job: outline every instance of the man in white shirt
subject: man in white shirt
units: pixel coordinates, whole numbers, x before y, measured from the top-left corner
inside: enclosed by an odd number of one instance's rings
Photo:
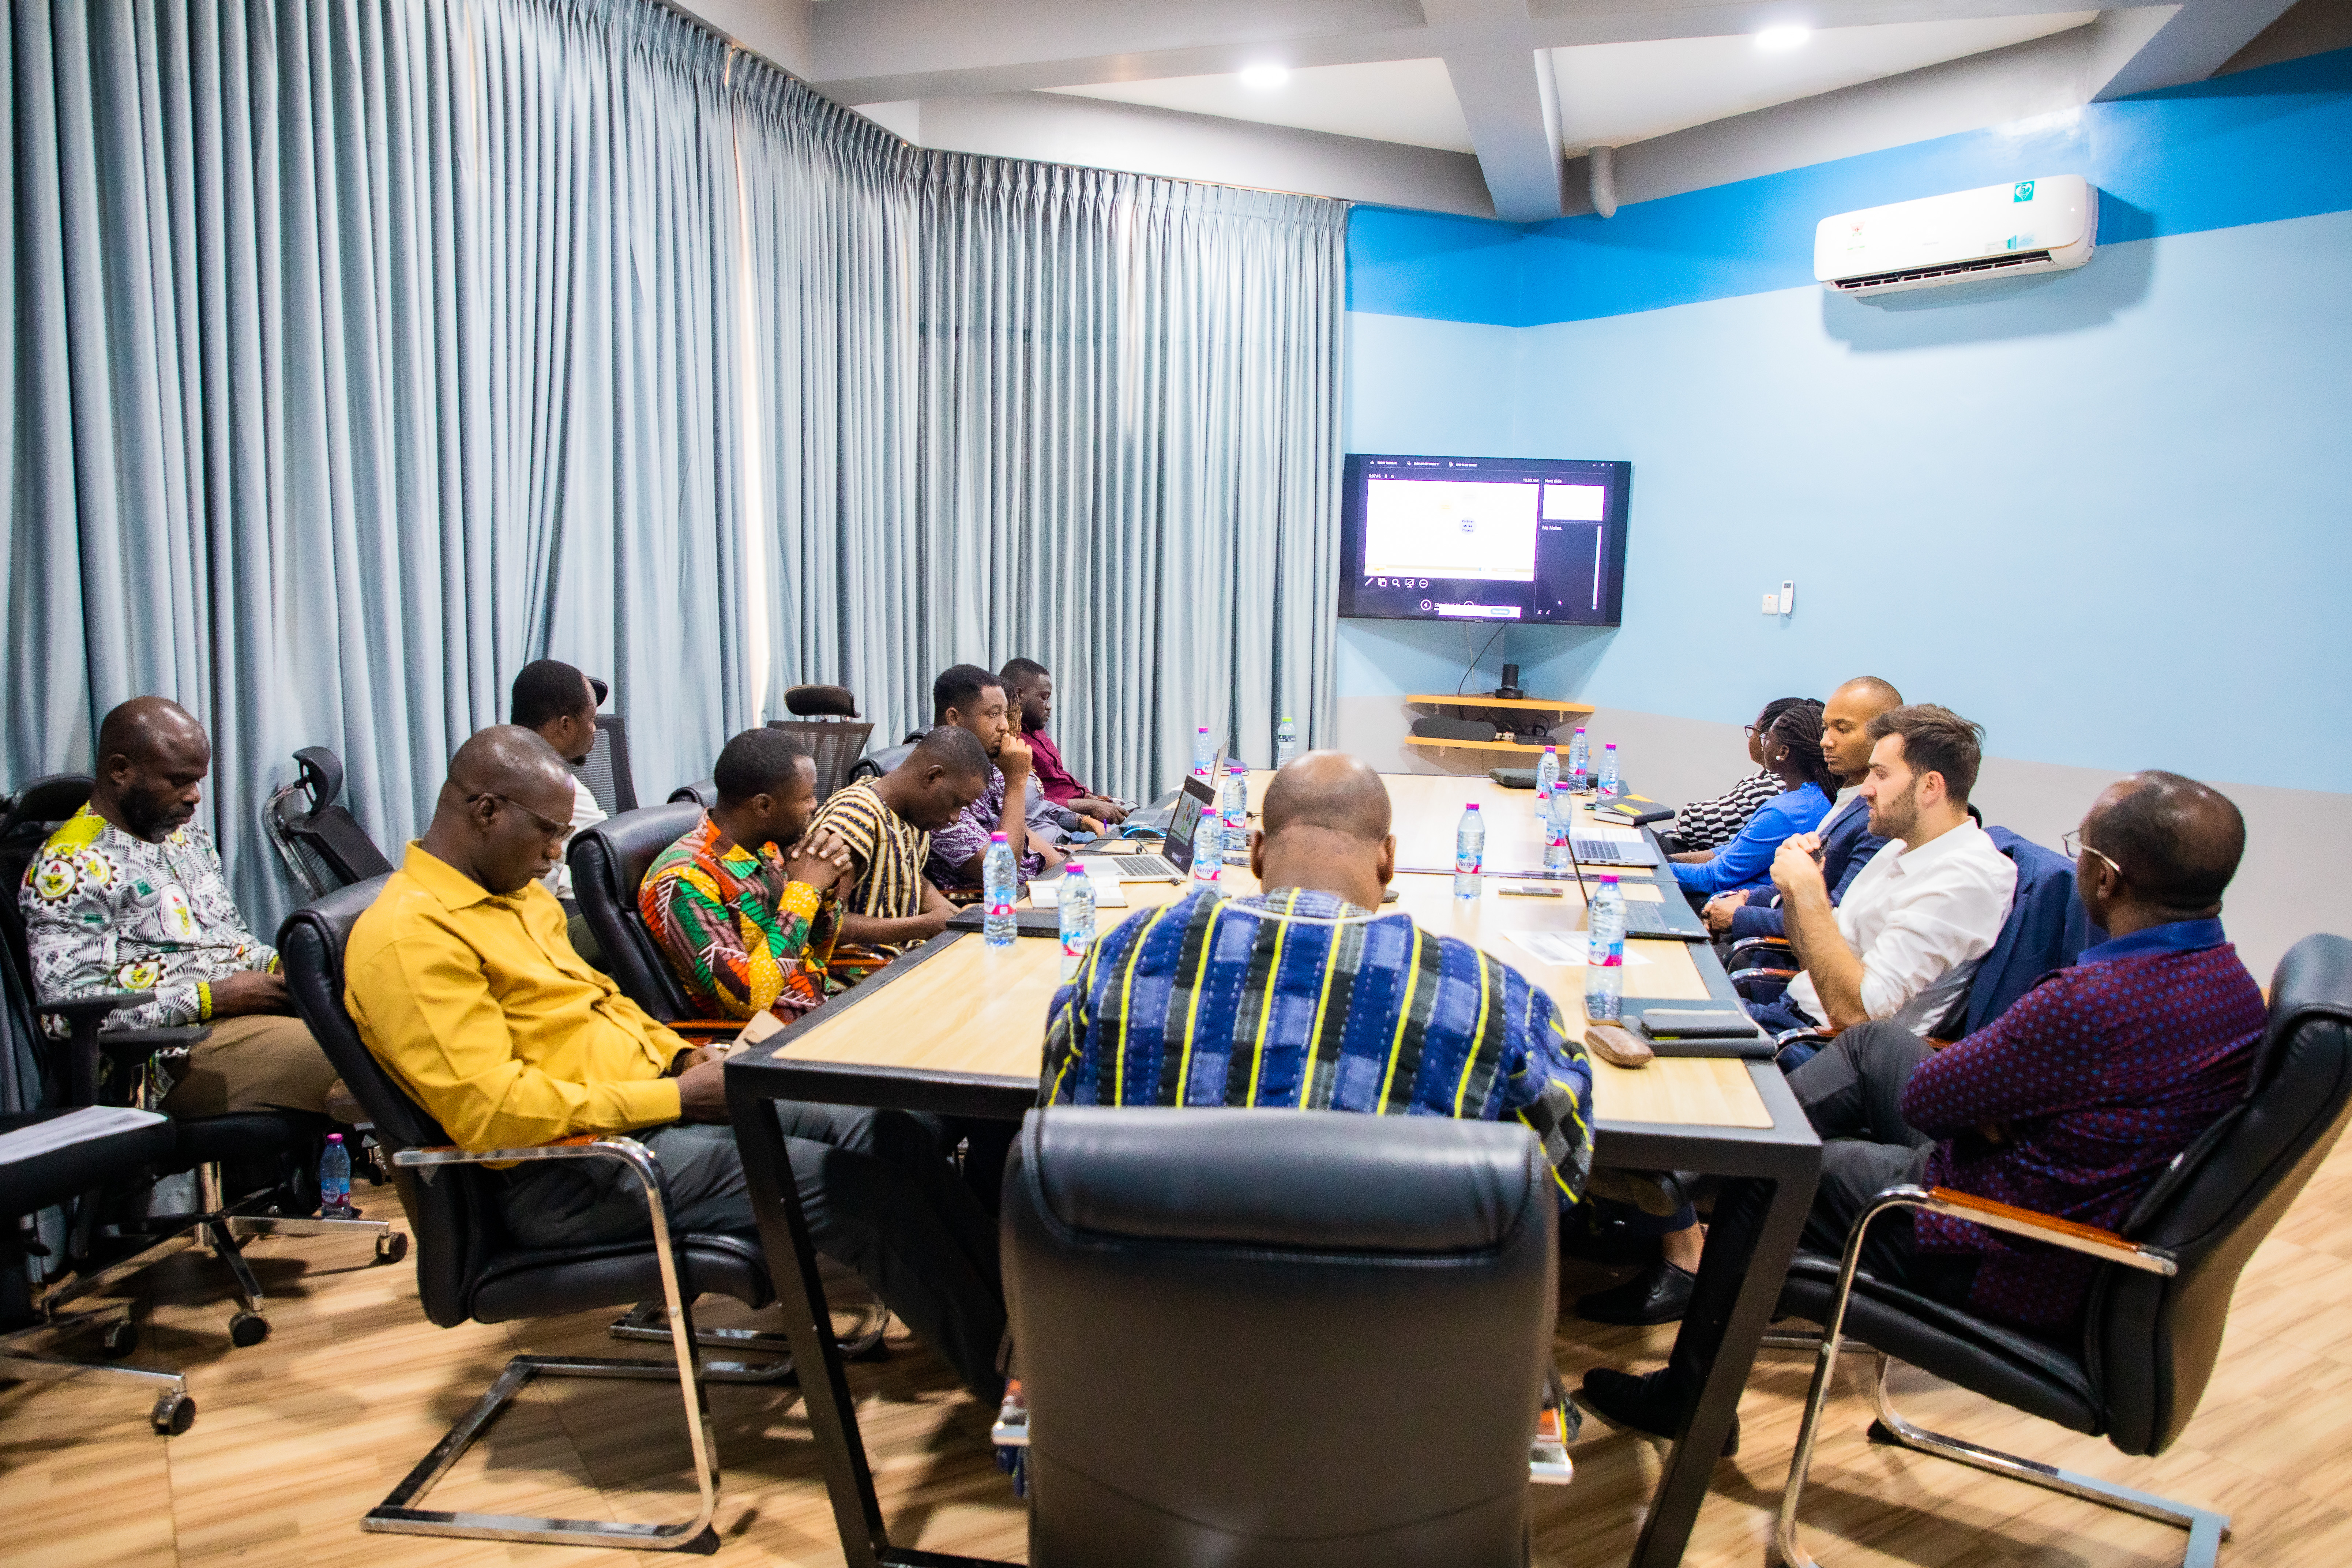
[[[558,659],[540,659],[525,666],[517,675],[510,690],[509,723],[531,730],[546,740],[567,763],[576,767],[587,762],[596,737],[594,717],[602,698],[590,679],[576,668]],[[570,826],[572,835],[606,818],[592,793],[575,775]],[[551,892],[568,902],[573,896],[568,862],[560,856],[554,868],[541,880]]]
[[[1819,862],[1820,835],[1796,835],[1782,844],[1772,868],[1801,970],[1779,1003],[1754,1010],[1759,1022],[1771,1030],[1825,1024],[1833,1032],[1871,1020],[1891,1021],[1923,1036],[1964,996],[1978,964],[1997,941],[2014,896],[2016,868],[1969,817],[1966,806],[1981,759],[1981,729],[1941,706],[1914,705],[1893,709],[1872,721],[1870,773],[1862,785],[1872,833],[1889,840],[1857,875],[1834,907]],[[1818,1044],[1796,1041],[1783,1050],[1781,1066],[1790,1069],[1811,1057]]]

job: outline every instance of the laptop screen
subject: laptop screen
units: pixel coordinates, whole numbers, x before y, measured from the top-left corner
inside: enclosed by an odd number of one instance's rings
[[[1181,871],[1189,873],[1193,859],[1197,826],[1204,812],[1213,813],[1217,808],[1214,780],[1222,777],[1223,756],[1221,749],[1209,779],[1192,775],[1185,780],[1171,810],[1171,816],[1164,837],[1164,856]]]

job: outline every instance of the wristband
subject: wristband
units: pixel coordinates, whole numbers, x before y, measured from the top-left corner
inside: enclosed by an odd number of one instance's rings
[[[213,999],[209,982],[199,980],[195,984],[197,1009],[196,1015],[198,1021],[208,1021],[213,1014]]]

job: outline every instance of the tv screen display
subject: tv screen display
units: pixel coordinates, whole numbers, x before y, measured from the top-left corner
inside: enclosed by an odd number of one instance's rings
[[[1591,626],[1620,625],[1631,463],[1623,461],[1352,454],[1347,458],[1343,496],[1340,616],[1364,618],[1457,620]]]

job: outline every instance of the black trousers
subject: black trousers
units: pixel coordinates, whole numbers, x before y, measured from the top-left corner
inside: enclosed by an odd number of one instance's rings
[[[947,1157],[936,1119],[902,1111],[780,1102],[772,1106],[783,1132],[796,1190],[816,1249],[860,1273],[885,1304],[940,1354],[975,1394],[992,1403],[1002,1396],[1003,1379],[995,1363],[1005,1324],[995,1227]],[[557,1248],[649,1236],[648,1212],[638,1178],[618,1162],[598,1159],[522,1165],[506,1173],[500,1210],[511,1233],[526,1247]],[[757,1236],[745,1173],[730,1126],[680,1123],[634,1132],[661,1163],[678,1230]]]
[[[1849,1028],[1789,1075],[1788,1082],[1824,1144],[1822,1164],[1801,1243],[1809,1250],[1841,1256],[1853,1223],[1877,1193],[1889,1185],[1920,1180],[1936,1142],[1904,1123],[1899,1110],[1900,1095],[1913,1070],[1931,1053],[1926,1040],[1897,1025],[1874,1022]],[[1675,1383],[1694,1398],[1716,1356],[1773,1194],[1769,1182],[1737,1178],[1724,1183],[1718,1195],[1696,1282],[1668,1363]],[[1975,1258],[1917,1251],[1910,1210],[1896,1210],[1874,1223],[1862,1266],[1878,1279],[1953,1304],[1964,1304],[1977,1268]]]

